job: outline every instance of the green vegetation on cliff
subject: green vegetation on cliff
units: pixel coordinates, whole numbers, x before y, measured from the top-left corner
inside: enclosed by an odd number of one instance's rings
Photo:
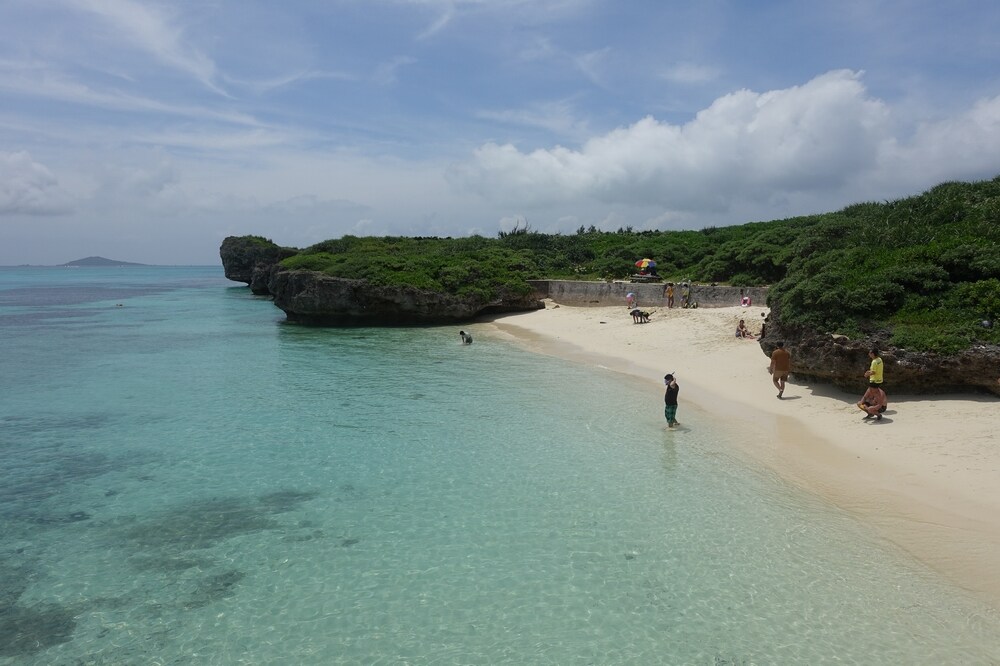
[[[1000,318],[1000,177],[977,183],[944,183],[921,195],[890,202],[857,204],[833,213],[695,231],[601,231],[581,227],[575,234],[540,234],[524,227],[492,239],[478,236],[463,238],[346,237],[319,243],[282,262],[284,267],[319,271],[332,276],[364,279],[387,285],[404,284],[462,294],[476,292],[492,298],[502,291],[521,294],[530,292],[526,279],[607,279],[628,277],[639,258],[656,259],[659,273],[666,279],[720,282],[743,286],[771,284],[769,304],[778,310],[783,324],[856,336],[874,334],[896,346],[948,354],[978,343],[1000,343],[1000,324],[983,326]]]
[[[944,183],[921,195],[892,202],[857,204],[837,213],[805,219],[794,237],[795,256],[783,278],[775,284],[769,301],[780,309],[784,324],[798,324],[821,330],[871,334],[882,330],[893,345],[912,349],[951,353],[978,343],[1000,343],[1000,208],[1000,178],[980,183]]]

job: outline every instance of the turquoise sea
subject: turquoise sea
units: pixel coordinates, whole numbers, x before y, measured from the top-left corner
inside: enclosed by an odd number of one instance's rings
[[[288,325],[274,305],[223,277],[221,267],[131,267],[123,268],[0,268],[0,664],[709,664],[1000,664],[1000,621],[995,610],[936,576],[851,517],[737,458],[713,428],[714,416],[680,406],[686,430],[664,431],[660,388],[525,351],[478,330],[473,346],[460,346],[456,328],[320,329]]]

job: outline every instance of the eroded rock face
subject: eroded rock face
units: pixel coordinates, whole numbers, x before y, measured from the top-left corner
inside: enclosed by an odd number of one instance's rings
[[[219,251],[227,279],[247,283],[254,294],[273,296],[275,305],[282,309],[290,321],[325,326],[423,324],[465,321],[487,314],[541,309],[545,305],[533,294],[525,296],[513,293],[501,293],[497,299],[487,302],[475,296],[462,296],[401,286],[377,286],[366,281],[331,277],[314,271],[289,271],[281,268],[278,262],[297,253],[294,249],[280,247],[257,236],[226,237]]]
[[[865,339],[850,339],[842,335],[815,332],[797,327],[784,327],[773,309],[767,321],[766,336],[759,341],[762,351],[769,356],[779,341],[783,341],[792,358],[792,373],[797,376],[831,383],[846,390],[862,393],[868,383],[863,373],[870,367],[869,348],[878,347],[884,363],[884,381],[888,393],[915,394],[937,394],[949,392],[989,392],[1000,396],[1000,347],[993,345],[974,346],[953,357],[896,348],[883,344],[888,334]]]
[[[289,320],[307,324],[335,326],[348,325],[391,325],[444,323],[466,321],[481,314],[539,309],[545,305],[532,296],[525,297],[509,295],[488,303],[474,297],[464,297],[405,286],[386,287],[371,284],[366,281],[332,277],[311,271],[281,271],[274,272],[267,288],[274,296],[274,303],[285,312]]]
[[[465,297],[403,286],[385,287],[370,284],[366,281],[332,277],[311,271],[276,271],[267,287],[274,296],[274,304],[283,310],[290,321],[323,326],[422,324],[466,321],[482,314],[540,309],[545,305],[535,298],[510,295],[488,303],[473,297]]]
[[[235,281],[248,283],[253,294],[266,295],[270,293],[267,286],[280,261],[297,253],[295,249],[282,247],[259,238],[250,236],[232,237],[224,239],[219,251],[226,278]]]

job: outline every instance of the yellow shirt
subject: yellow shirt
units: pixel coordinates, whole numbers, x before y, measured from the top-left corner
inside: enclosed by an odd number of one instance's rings
[[[881,357],[877,357],[872,359],[870,367],[871,374],[868,380],[872,383],[879,384],[883,383],[883,362]]]

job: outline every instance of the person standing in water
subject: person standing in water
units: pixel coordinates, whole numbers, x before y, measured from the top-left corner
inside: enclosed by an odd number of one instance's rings
[[[468,345],[472,344],[473,340],[472,335],[468,333],[460,330],[460,335],[462,343]]]
[[[665,374],[664,381],[666,386],[665,397],[665,408],[664,412],[667,423],[670,428],[680,425],[676,418],[676,414],[678,406],[678,400],[679,386],[672,373]]]

